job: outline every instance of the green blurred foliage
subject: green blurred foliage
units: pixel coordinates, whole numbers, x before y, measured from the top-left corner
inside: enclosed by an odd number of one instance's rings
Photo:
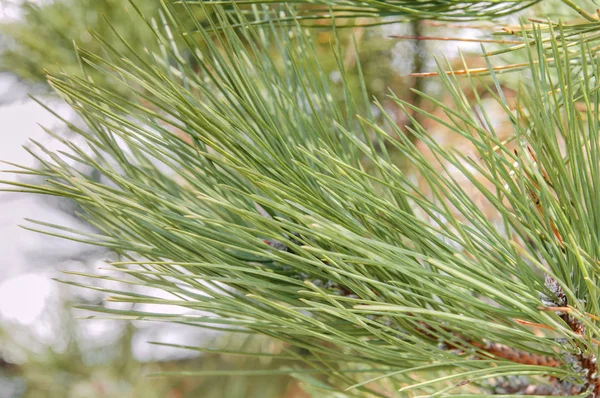
[[[142,22],[134,14],[126,11],[126,2],[119,0],[79,0],[77,1],[58,1],[44,6],[29,2],[24,3],[22,19],[3,24],[0,28],[1,33],[8,39],[9,47],[3,51],[0,64],[1,70],[13,72],[25,80],[31,82],[45,82],[45,70],[54,73],[62,71],[69,73],[77,73],[80,69],[74,49],[74,41],[91,49],[99,49],[88,29],[92,29],[104,37],[114,37],[109,25],[100,21],[104,16],[118,27],[127,27],[126,31],[122,32],[133,45],[141,45],[144,38],[135,25]],[[154,13],[158,4],[157,0],[147,0],[140,3],[141,11],[148,15]],[[122,51],[125,46],[115,40],[115,46]]]
[[[59,317],[62,328],[60,338],[65,346],[55,348],[49,347],[24,347],[20,341],[28,332],[17,327],[10,333],[0,330],[0,346],[13,348],[18,345],[20,363],[0,362],[0,396],[7,398],[185,398],[205,397],[216,398],[307,398],[307,395],[294,395],[289,393],[299,389],[298,382],[287,375],[263,376],[201,376],[153,377],[152,374],[165,372],[237,371],[278,368],[294,364],[272,358],[222,354],[218,352],[197,352],[181,349],[187,355],[179,358],[153,362],[141,362],[132,357],[131,342],[137,328],[129,322],[113,344],[90,347],[77,324],[87,321],[74,318],[72,312],[68,307],[73,303],[66,303],[65,308],[54,316]],[[275,353],[282,351],[283,345],[263,336],[224,334],[205,340],[204,345],[248,352]],[[22,335],[15,339],[15,331]]]
[[[119,36],[135,50],[146,47],[148,51],[161,51],[156,47],[149,47],[156,42],[147,29],[141,27],[145,23],[137,14],[127,0],[58,0],[41,6],[27,0],[23,6],[23,19],[0,24],[0,33],[7,44],[0,52],[0,71],[13,73],[26,82],[32,84],[46,83],[46,71],[51,74],[63,72],[70,75],[80,74],[83,66],[85,73],[97,82],[103,76],[79,61],[75,49],[75,44],[93,53],[98,53],[101,47],[92,32],[105,39],[119,52],[128,51]],[[358,66],[352,38],[356,38],[356,43],[369,94],[383,97],[388,87],[392,87],[400,93],[411,86],[412,79],[401,76],[392,64],[392,50],[397,41],[381,36],[379,29],[343,28],[340,34],[341,41],[340,46],[345,57],[340,60],[331,57],[331,46],[335,44],[331,30],[328,26],[321,30],[313,30],[318,51],[324,55],[319,59],[326,70],[335,70],[339,61],[350,71]],[[134,2],[145,17],[161,25],[160,0],[146,0]],[[200,7],[194,7],[194,15],[200,23],[206,22],[205,14]],[[194,22],[189,19],[187,12],[181,9],[180,18],[188,21],[189,31],[195,30]],[[354,91],[361,89],[357,81],[348,81]],[[408,60],[416,54],[407,53]],[[107,80],[103,83],[110,86]]]
[[[39,5],[28,0],[22,4],[22,18],[0,24],[0,32],[5,44],[0,50],[0,71],[13,73],[29,84],[46,83],[46,72],[54,74],[63,72],[70,75],[79,74],[84,70],[86,75],[95,80],[102,79],[100,74],[79,60],[75,49],[76,45],[95,53],[102,48],[93,35],[100,36],[120,52],[125,52],[128,46],[136,50],[144,48],[152,52],[159,51],[149,30],[142,27],[146,22],[138,15],[138,11],[146,18],[158,24],[162,23],[160,12],[160,0],[147,0],[135,2],[136,11],[128,1],[118,0],[59,0]],[[194,14],[199,21],[206,20],[203,10],[197,9]],[[191,30],[193,23],[182,9],[181,17],[189,22]],[[108,81],[101,82],[110,85]]]

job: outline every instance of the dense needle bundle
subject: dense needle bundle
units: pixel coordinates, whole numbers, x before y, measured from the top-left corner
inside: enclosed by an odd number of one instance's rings
[[[332,84],[319,65],[309,36],[300,25],[249,24],[243,15],[215,7],[211,26],[199,24],[190,32],[166,6],[161,25],[148,21],[161,51],[121,52],[98,36],[103,55],[79,50],[82,62],[113,78],[120,88],[112,90],[79,76],[49,76],[51,84],[83,118],[86,127],[68,126],[86,140],[82,146],[57,136],[70,150],[55,154],[38,145],[39,170],[21,169],[44,177],[45,183],[35,186],[15,182],[12,189],[69,198],[81,205],[83,216],[101,232],[88,235],[38,221],[36,229],[113,249],[124,260],[113,264],[117,276],[100,278],[123,283],[123,289],[106,291],[111,302],[177,305],[186,311],[179,314],[116,309],[108,306],[86,308],[124,318],[178,322],[225,330],[264,333],[303,349],[286,353],[298,366],[271,372],[318,373],[327,376],[314,387],[331,391],[347,390],[349,396],[403,396],[412,392],[444,394],[457,387],[476,394],[600,394],[600,379],[597,374],[600,234],[600,150],[598,138],[598,60],[583,44],[573,59],[556,44],[545,52],[547,41],[537,40],[528,51],[530,75],[512,111],[493,72],[489,93],[505,111],[513,129],[510,142],[500,139],[485,111],[475,115],[454,74],[440,77],[455,105],[440,105],[447,117],[444,121],[390,94],[390,98],[412,119],[415,112],[440,123],[472,145],[476,158],[440,146],[414,118],[410,132],[449,171],[441,173],[379,106],[384,119],[376,118],[366,93],[358,97],[345,87],[347,72],[339,62],[344,102],[334,101]],[[459,181],[469,181],[499,216],[501,225],[490,220]],[[428,188],[426,195],[393,161],[392,154],[407,160]],[[144,285],[171,294],[171,300],[136,291],[127,286]],[[82,166],[99,171],[99,182],[80,171]],[[331,56],[339,56],[334,43]]]

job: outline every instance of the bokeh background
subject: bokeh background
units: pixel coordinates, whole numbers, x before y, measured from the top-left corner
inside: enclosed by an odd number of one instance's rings
[[[0,191],[0,397],[208,397],[212,398],[293,397],[326,396],[316,379],[305,375],[260,377],[224,376],[216,371],[286,367],[269,356],[243,357],[205,350],[192,350],[148,343],[153,341],[172,344],[274,353],[284,352],[287,347],[271,340],[250,335],[235,335],[169,324],[85,319],[85,312],[73,308],[74,304],[102,303],[103,293],[60,283],[54,279],[77,281],[77,276],[61,271],[100,272],[112,253],[96,248],[36,233],[19,227],[28,218],[66,225],[76,229],[93,230],[77,214],[77,206],[66,200]],[[88,29],[93,29],[109,40],[113,36],[103,18],[109,20],[133,46],[140,46],[151,38],[143,36],[131,21],[126,0],[40,0],[36,1],[0,0],[0,160],[5,161],[3,169],[11,169],[11,163],[36,167],[36,160],[27,151],[34,139],[50,148],[61,149],[43,129],[68,134],[58,116],[77,124],[75,114],[45,84],[45,73],[78,73],[79,67],[73,48],[73,41],[92,49],[97,48]],[[444,56],[458,69],[462,68],[458,55],[460,50],[471,67],[485,66],[479,44],[473,42],[399,39],[389,36],[400,35],[464,38],[487,37],[497,28],[497,24],[448,25],[424,21],[367,28],[344,29],[341,34],[344,67],[352,71],[360,61],[365,74],[369,94],[388,104],[385,97],[388,88],[419,105],[412,88],[446,99],[433,78],[413,78],[410,73],[436,70],[436,57],[441,60]],[[330,47],[332,37],[329,29],[315,29],[312,33],[333,82],[339,78]],[[173,370],[215,370],[215,375],[208,377],[154,378],[151,373]],[[159,1],[145,0],[138,3],[149,18],[156,14]],[[0,180],[18,180],[25,184],[34,182],[33,177],[2,172]],[[444,136],[444,130],[431,125],[432,132],[448,145],[461,145]],[[400,126],[408,123],[398,110],[386,105]],[[356,38],[360,55],[357,59],[351,44],[351,34]],[[518,24],[518,15],[501,23]],[[505,88],[512,90],[511,79],[504,79]],[[541,10],[534,8],[526,12],[534,16]],[[45,109],[37,101],[52,109],[54,114]],[[509,58],[498,62],[515,62]]]

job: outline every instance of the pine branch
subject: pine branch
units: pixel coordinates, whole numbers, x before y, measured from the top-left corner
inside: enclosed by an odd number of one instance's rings
[[[549,52],[540,32],[526,45],[528,78],[523,80],[516,107],[510,108],[494,69],[486,68],[492,83],[485,88],[510,122],[513,137],[505,141],[485,107],[480,85],[465,67],[470,101],[456,73],[440,74],[440,82],[453,103],[445,104],[423,93],[418,94],[441,110],[433,113],[390,94],[389,101],[405,113],[411,124],[412,142],[379,102],[371,103],[365,89],[356,94],[348,87],[348,72],[339,61],[341,101],[333,100],[336,87],[320,65],[309,34],[299,22],[291,27],[271,17],[268,24],[256,24],[243,11],[212,4],[214,18],[191,29],[166,5],[159,20],[143,20],[153,39],[144,52],[128,45],[123,36],[119,46],[95,35],[101,53],[78,49],[81,62],[119,86],[119,90],[76,75],[50,75],[49,82],[80,115],[87,128],[69,127],[86,141],[82,146],[55,134],[67,150],[54,153],[37,142],[31,153],[41,162],[40,170],[20,169],[43,177],[39,185],[7,181],[8,189],[68,198],[80,204],[83,216],[99,231],[92,235],[42,221],[30,221],[28,229],[112,249],[123,258],[112,266],[113,274],[74,274],[93,283],[67,282],[106,293],[107,305],[81,307],[110,318],[183,323],[217,330],[267,334],[309,353],[290,368],[274,369],[271,374],[320,374],[330,391],[345,390],[356,396],[383,396],[415,390],[432,396],[457,388],[476,388],[489,380],[526,375],[530,383],[514,392],[545,391],[536,381],[550,379],[554,391],[571,394],[574,387],[597,396],[598,282],[600,275],[598,246],[600,181],[599,60],[581,39],[580,69],[573,70],[569,53],[551,36]],[[445,148],[421,122],[428,119],[469,144],[466,152]],[[411,170],[400,170],[392,153],[410,163]],[[97,170],[100,181],[78,171],[83,166]],[[539,309],[541,304],[571,309],[564,313]],[[156,310],[162,305],[179,307],[180,312]],[[373,116],[372,106],[380,112],[385,123]],[[331,55],[344,60],[335,44]],[[95,284],[99,281],[111,281],[110,289]],[[137,304],[149,304],[153,310],[142,311]],[[464,2],[466,8],[489,6]],[[189,3],[180,4],[194,18]],[[203,373],[185,372],[181,376],[199,376]],[[135,304],[124,309],[113,303]],[[365,79],[357,69],[361,88]],[[541,334],[531,328],[542,324]]]
[[[455,333],[451,333],[457,341],[456,343],[442,341],[443,347],[448,350],[452,350],[465,351],[465,347],[473,347],[479,349],[481,352],[475,355],[481,359],[490,357],[495,357],[505,359],[512,362],[528,365],[537,365],[549,367],[558,367],[562,365],[562,362],[554,358],[546,356],[534,354],[508,346],[489,342],[469,340]],[[419,322],[421,326],[418,330],[425,336],[434,340],[436,339],[436,335],[432,333],[433,329],[424,322]]]

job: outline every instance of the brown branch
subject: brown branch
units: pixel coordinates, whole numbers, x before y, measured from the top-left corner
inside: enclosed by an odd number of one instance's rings
[[[471,344],[497,357],[505,359],[516,363],[528,365],[535,365],[551,367],[558,367],[562,365],[561,361],[551,357],[542,355],[534,354],[501,344],[492,343],[484,344],[475,342],[471,342]]]
[[[536,354],[534,354],[501,344],[477,341],[468,339],[453,332],[449,332],[465,343],[495,357],[501,358],[516,363],[528,365],[535,365],[551,367],[558,367],[562,365],[562,362],[552,357]],[[419,332],[434,340],[439,340],[437,336],[431,333],[433,328],[420,320],[419,323],[423,328],[416,328]],[[462,348],[455,344],[447,342],[443,342],[449,350],[455,349],[462,350]],[[487,356],[475,354],[481,359]],[[445,332],[449,331],[444,329]]]
[[[489,73],[490,69],[486,67],[466,69],[452,71],[448,71],[442,72],[448,75],[468,75],[483,73]],[[492,68],[492,70],[497,72],[516,68],[528,66],[530,63],[516,63],[518,64],[505,65],[497,66]],[[440,74],[437,72],[426,72],[422,73],[412,73],[408,76],[419,77],[424,77],[437,76]]]
[[[409,40],[428,41],[454,41],[469,42],[486,43],[509,44],[524,44],[524,41],[507,40],[487,39],[480,39],[458,38],[443,37],[425,36],[397,35],[391,35],[387,37],[393,38]]]

